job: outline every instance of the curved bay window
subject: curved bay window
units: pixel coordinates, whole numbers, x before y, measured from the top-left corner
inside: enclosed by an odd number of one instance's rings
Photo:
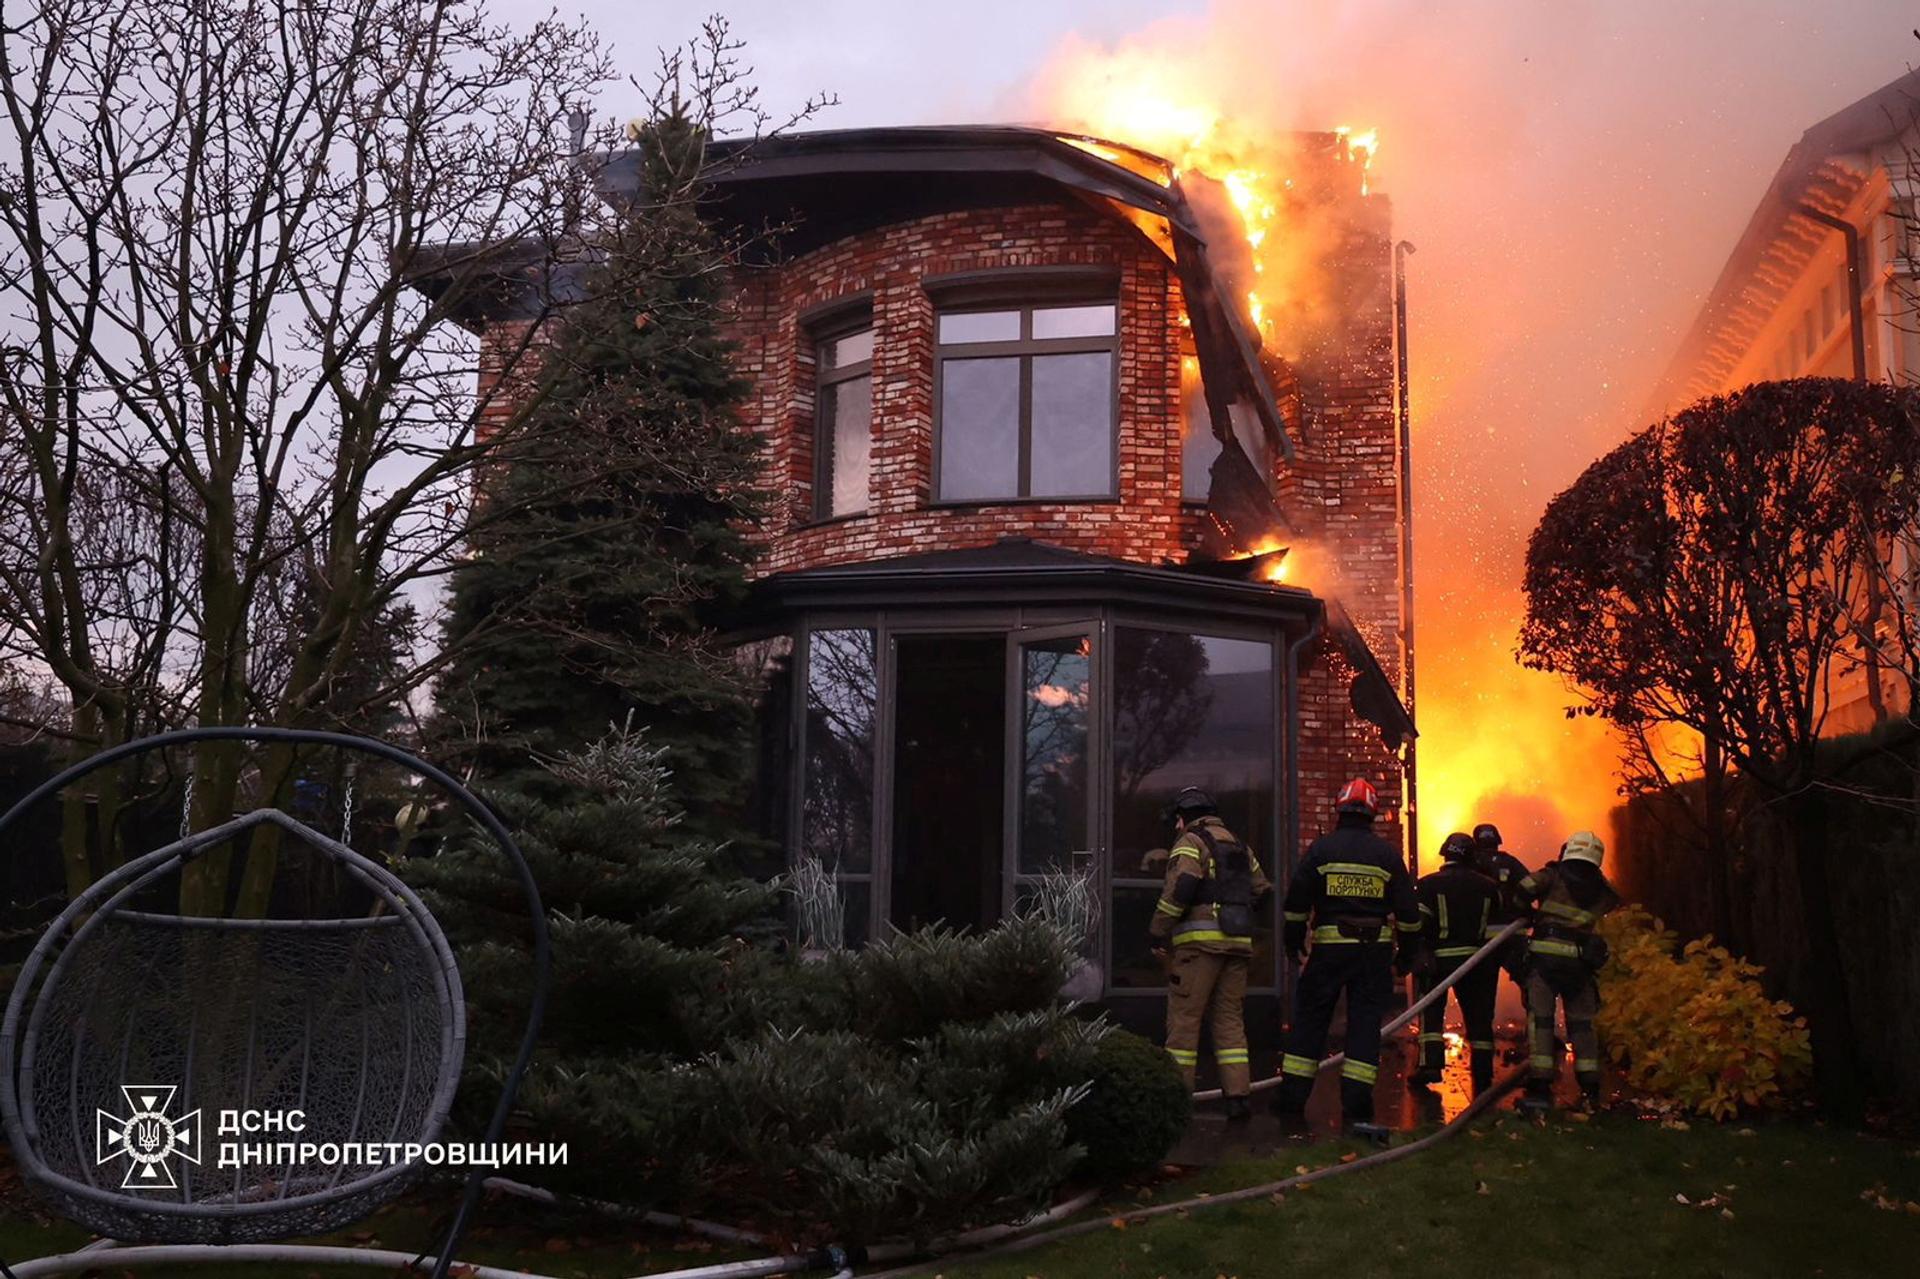
[[[1282,840],[1287,750],[1283,716],[1288,642],[1308,632],[1319,606],[1308,594],[1027,545],[1003,545],[781,574],[765,588],[793,592],[774,607],[795,624],[794,706],[787,711],[797,749],[783,757],[792,800],[788,856],[816,859],[833,870],[845,896],[849,943],[937,925],[968,931],[990,928],[1031,898],[1043,877],[1063,873],[1086,877],[1100,917],[1089,955],[1106,998],[1163,990],[1165,975],[1146,947],[1163,868],[1148,856],[1175,837],[1162,815],[1181,788],[1202,786],[1278,885],[1290,869]],[[1250,986],[1272,997],[1280,979],[1274,955],[1277,897],[1263,926]]]
[[[1111,299],[1013,304],[943,304],[936,321],[936,494],[939,502],[972,502],[1034,498],[1098,499],[1116,496],[1116,358],[1119,307]]]

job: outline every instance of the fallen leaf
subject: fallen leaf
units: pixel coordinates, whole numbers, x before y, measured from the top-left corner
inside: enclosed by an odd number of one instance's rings
[[[1347,1152],[1341,1156],[1340,1162],[1345,1163],[1354,1163],[1359,1157],[1357,1152]]]
[[[1284,1192],[1276,1191],[1270,1195],[1270,1201],[1276,1206],[1280,1206],[1284,1204],[1285,1199]]]
[[[1295,1173],[1299,1175],[1306,1175],[1312,1170],[1306,1165],[1296,1165]]]
[[[1719,1215],[1725,1220],[1730,1221],[1734,1220],[1735,1215],[1731,1209],[1723,1208]]]
[[[1476,1194],[1482,1196],[1490,1196],[1492,1193],[1488,1184],[1484,1181],[1476,1182]]]
[[[1110,1222],[1112,1228],[1119,1231],[1124,1231],[1128,1224],[1125,1218],[1117,1217]]]
[[[1677,1193],[1674,1197],[1676,1203],[1683,1205],[1691,1206],[1691,1202],[1687,1196],[1683,1193]]]

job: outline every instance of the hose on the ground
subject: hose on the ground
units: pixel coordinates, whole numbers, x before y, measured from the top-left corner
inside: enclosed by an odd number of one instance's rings
[[[413,1254],[394,1250],[311,1245],[266,1244],[248,1245],[161,1245],[116,1247],[104,1252],[97,1244],[69,1253],[17,1263],[11,1268],[17,1279],[30,1279],[95,1270],[107,1265],[117,1268],[245,1263],[320,1266],[375,1266],[395,1274],[416,1273],[420,1268]],[[744,1261],[722,1263],[650,1276],[646,1279],[749,1279],[833,1267],[839,1271],[833,1279],[850,1279],[852,1272],[845,1253],[837,1248]],[[456,1261],[465,1279],[552,1279],[536,1273]],[[436,1258],[426,1257],[423,1265],[431,1266]]]
[[[1421,1152],[1463,1129],[1486,1112],[1523,1080],[1525,1071],[1515,1070],[1481,1093],[1452,1120],[1424,1137],[1346,1162],[1338,1162],[1273,1182],[1231,1191],[1164,1203],[1025,1235],[972,1254],[970,1262],[1007,1255],[1113,1228],[1138,1224],[1163,1216],[1254,1200],[1339,1175],[1388,1164]],[[868,1275],[862,1279],[898,1279],[925,1274],[936,1265],[951,1260],[951,1253],[906,1266]]]
[[[1523,927],[1525,920],[1515,920],[1505,926],[1404,1011],[1385,1023],[1382,1028],[1382,1038],[1391,1035],[1412,1022],[1437,1000],[1444,999],[1448,990],[1469,972],[1497,950]],[[1195,1091],[1192,1100],[1197,1103],[1219,1100],[1225,1095],[1220,1088]],[[1252,1082],[1250,1091],[1262,1091],[1279,1086],[1284,1078],[1283,1074]],[[1324,1071],[1345,1062],[1345,1055],[1343,1051],[1324,1058],[1317,1069]]]

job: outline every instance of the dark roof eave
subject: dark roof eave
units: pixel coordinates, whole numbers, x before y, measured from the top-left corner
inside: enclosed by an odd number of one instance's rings
[[[762,614],[805,608],[923,604],[929,607],[968,607],[1014,602],[1077,602],[1091,600],[1163,604],[1194,609],[1228,609],[1242,616],[1260,616],[1308,624],[1325,607],[1313,593],[1300,588],[1220,579],[1180,569],[1112,562],[1075,565],[890,566],[884,562],[822,567],[759,579],[750,590],[749,613]]]

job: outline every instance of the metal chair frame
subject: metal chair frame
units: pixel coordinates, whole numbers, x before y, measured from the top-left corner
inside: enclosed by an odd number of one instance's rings
[[[209,1223],[255,1216],[271,1224],[271,1214],[352,1202],[369,1211],[420,1169],[401,1163],[337,1184],[268,1200],[165,1203],[139,1200],[62,1176],[40,1160],[39,1127],[30,1093],[22,1102],[21,1081],[31,1079],[46,1004],[83,941],[112,918],[149,925],[220,929],[340,929],[372,926],[367,920],[231,920],[157,916],[121,908],[141,889],[230,838],[263,824],[275,825],[317,848],[394,909],[389,927],[405,927],[415,945],[439,963],[434,994],[441,1012],[440,1073],[415,1137],[429,1142],[443,1124],[457,1088],[465,1034],[462,990],[454,954],[424,904],[397,876],[348,847],[275,809],[260,809],[167,845],[120,867],[74,899],[44,934],[19,974],[0,1023],[0,1117],[26,1176],[54,1194],[101,1207]],[[124,743],[72,766],[35,789],[0,817],[0,840],[37,804],[91,773],[143,752],[210,741],[232,740],[330,747],[372,755],[399,765],[449,792],[499,847],[512,867],[527,901],[533,944],[533,988],[521,1042],[482,1140],[498,1143],[535,1047],[550,985],[550,944],[545,913],[531,869],[503,823],[478,797],[446,772],[386,742],[347,734],[287,728],[213,727],[177,731]],[[443,1279],[477,1206],[486,1170],[471,1168],[431,1273]]]

